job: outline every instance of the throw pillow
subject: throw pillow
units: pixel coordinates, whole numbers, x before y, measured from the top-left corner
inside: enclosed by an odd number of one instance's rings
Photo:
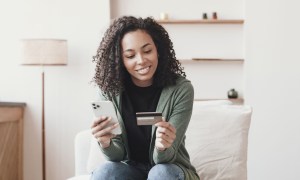
[[[247,180],[247,156],[248,134],[251,118],[252,110],[250,106],[227,105],[220,105],[202,106],[197,104],[194,105],[192,117],[186,134],[187,138],[186,141],[186,146],[190,154],[191,162],[195,167],[199,175],[201,180]]]

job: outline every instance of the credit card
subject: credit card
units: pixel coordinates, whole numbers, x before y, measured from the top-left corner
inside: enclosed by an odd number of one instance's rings
[[[137,121],[137,125],[152,125],[158,122],[162,121],[162,113],[158,112],[138,112],[136,113]]]

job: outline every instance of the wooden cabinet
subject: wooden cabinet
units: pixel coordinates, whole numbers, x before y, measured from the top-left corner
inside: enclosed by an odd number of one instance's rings
[[[16,103],[0,102],[0,180],[23,180],[23,118],[25,103]]]

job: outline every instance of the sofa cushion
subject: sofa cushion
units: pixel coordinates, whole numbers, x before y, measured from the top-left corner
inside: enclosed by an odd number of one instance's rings
[[[192,117],[186,135],[187,137],[186,142],[186,146],[190,154],[191,162],[195,167],[199,175],[201,180],[243,180],[247,179],[247,156],[248,134],[251,118],[252,109],[248,106],[228,105],[204,105],[195,103],[194,105]]]

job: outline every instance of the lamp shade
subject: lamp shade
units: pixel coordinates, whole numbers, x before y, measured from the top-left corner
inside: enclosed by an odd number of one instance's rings
[[[67,50],[67,40],[57,39],[23,39],[22,41],[21,39],[22,47],[22,64],[25,65],[66,65],[68,57],[66,56],[68,55]]]

